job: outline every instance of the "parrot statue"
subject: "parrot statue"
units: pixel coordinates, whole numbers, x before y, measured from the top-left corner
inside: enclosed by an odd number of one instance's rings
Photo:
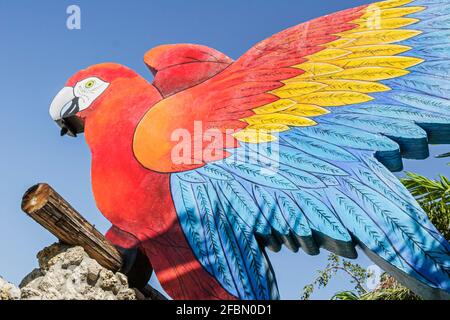
[[[388,0],[335,13],[287,29],[257,44],[235,61],[214,49],[194,44],[161,45],[146,52],[144,61],[154,76],[152,83],[123,65],[111,63],[93,65],[73,75],[50,104],[50,115],[61,128],[61,133],[75,136],[83,132],[92,155],[91,177],[93,194],[99,210],[113,225],[106,237],[125,250],[137,250],[148,260],[163,288],[172,299],[280,299],[275,276],[265,249],[277,252],[284,246],[296,253],[299,249],[316,256],[322,248],[347,258],[357,258],[357,246],[375,263],[403,284],[426,299],[450,299],[450,245],[432,224],[414,198],[392,173],[402,170],[402,159],[426,159],[429,155],[428,144],[449,144],[450,139],[450,3],[446,0]]]

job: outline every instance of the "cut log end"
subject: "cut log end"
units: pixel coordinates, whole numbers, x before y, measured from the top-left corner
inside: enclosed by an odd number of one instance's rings
[[[80,246],[84,248],[87,253],[104,267],[113,271],[118,271],[122,265],[122,259],[121,255],[111,243],[91,224],[85,219],[63,198],[52,188],[48,184],[42,183],[30,188],[24,195],[22,201],[22,210],[26,213],[33,219],[58,238],[62,242],[69,245]]]
[[[44,183],[40,183],[33,186],[26,191],[22,199],[21,207],[24,212],[28,214],[31,214],[43,208],[47,204],[51,190],[50,186]]]

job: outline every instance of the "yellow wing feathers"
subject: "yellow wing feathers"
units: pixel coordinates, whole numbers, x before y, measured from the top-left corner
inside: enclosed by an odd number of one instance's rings
[[[255,114],[270,114],[279,112],[287,109],[297,104],[296,103],[296,102],[292,100],[288,99],[281,99],[274,102],[260,107],[253,110]]]
[[[376,6],[382,9],[386,9],[398,7],[413,3],[413,0],[387,0],[389,1],[384,1],[373,4],[370,6]]]
[[[269,142],[277,140],[277,139],[272,133],[275,131],[268,131],[267,129],[261,128],[251,128],[247,127],[245,129],[233,134],[233,137],[238,140],[243,142],[250,143],[260,143]],[[286,127],[289,129],[288,125]]]
[[[240,120],[249,123],[248,127],[234,135],[235,139],[251,143],[269,142],[276,139],[270,132],[280,132],[288,130],[293,126],[309,126],[318,124],[311,118],[331,112],[326,108],[364,103],[374,99],[370,94],[392,90],[380,81],[403,76],[409,73],[407,69],[424,61],[418,58],[407,56],[410,47],[397,43],[419,35],[422,31],[414,30],[412,25],[420,20],[407,16],[421,11],[426,8],[417,6],[403,6],[413,4],[414,0],[389,0],[373,4],[367,7],[361,17],[353,21],[356,27],[351,30],[335,34],[338,39],[323,45],[324,49],[316,53],[306,57],[306,62],[291,67],[301,69],[303,73],[293,78],[282,81],[285,85],[269,93],[281,99],[275,102],[253,109],[255,115]]]
[[[347,59],[356,58],[370,57],[385,56],[393,56],[404,53],[410,50],[411,48],[407,46],[400,45],[394,44],[383,44],[379,45],[354,46],[346,48],[349,53],[346,57]]]
[[[271,114],[255,115],[244,119],[245,122],[252,125],[282,124],[290,126],[310,126],[316,124],[316,122],[308,118],[298,116],[286,113],[274,113],[276,114]]]

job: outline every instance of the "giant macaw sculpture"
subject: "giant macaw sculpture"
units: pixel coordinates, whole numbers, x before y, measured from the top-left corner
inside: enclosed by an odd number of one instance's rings
[[[66,134],[75,135],[83,131],[92,153],[92,186],[98,208],[114,226],[108,237],[123,247],[139,247],[151,261],[159,281],[170,296],[177,299],[274,299],[279,297],[274,275],[264,247],[277,251],[283,245],[294,251],[300,249],[315,256],[321,247],[347,258],[356,258],[355,246],[359,246],[372,260],[407,286],[427,298],[450,298],[450,246],[430,222],[415,200],[391,173],[402,169],[402,158],[423,159],[429,157],[428,144],[450,143],[450,4],[445,0],[391,0],[363,6],[322,17],[285,30],[256,45],[235,62],[215,49],[187,44],[161,46],[149,51],[144,60],[155,76],[153,85],[127,67],[111,63],[95,65],[75,74],[52,102],[50,113]]]

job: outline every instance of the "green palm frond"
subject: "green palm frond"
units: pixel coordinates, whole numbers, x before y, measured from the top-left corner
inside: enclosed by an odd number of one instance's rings
[[[408,172],[406,178],[401,179],[402,182],[411,193],[417,200],[429,217],[431,221],[447,240],[450,238],[450,182],[448,178],[441,175],[439,180],[432,180],[420,175]]]
[[[406,178],[401,179],[403,183],[416,199],[423,204],[427,204],[439,202],[447,206],[450,202],[450,181],[444,176],[440,176],[440,180],[432,180],[428,178],[414,173],[408,172]]]
[[[332,300],[360,300],[360,298],[355,292],[351,291],[343,291],[335,294],[331,299]]]
[[[421,300],[421,298],[416,295],[406,287],[399,287],[401,288],[391,289],[376,290],[369,293],[361,296],[358,300]]]
[[[450,152],[436,156],[436,158],[449,158],[450,156]]]

